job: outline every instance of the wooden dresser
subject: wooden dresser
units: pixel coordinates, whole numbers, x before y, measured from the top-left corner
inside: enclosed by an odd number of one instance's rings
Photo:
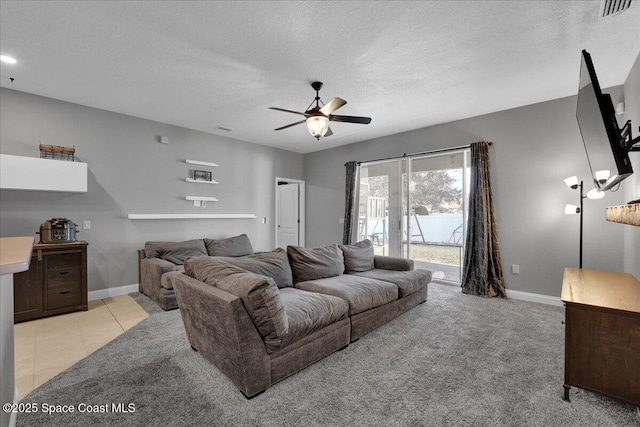
[[[75,242],[61,244],[36,244],[33,248],[32,257],[29,270],[14,275],[14,321],[17,322],[88,309],[87,300],[87,242]]]
[[[564,399],[569,401],[569,391],[572,386],[595,392],[640,406],[640,282],[631,274],[585,269],[565,268],[561,300],[566,304]]]

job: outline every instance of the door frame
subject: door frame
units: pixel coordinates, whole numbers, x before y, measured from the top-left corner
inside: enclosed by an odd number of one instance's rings
[[[305,246],[305,231],[306,227],[305,222],[305,205],[306,207],[305,198],[305,190],[306,184],[304,180],[276,177],[274,185],[275,199],[274,231],[275,232],[274,239],[275,243],[274,248],[278,248],[278,215],[279,205],[278,182],[285,182],[291,184],[299,184],[300,193],[299,194],[299,217],[300,221],[299,230],[299,245],[303,247]]]

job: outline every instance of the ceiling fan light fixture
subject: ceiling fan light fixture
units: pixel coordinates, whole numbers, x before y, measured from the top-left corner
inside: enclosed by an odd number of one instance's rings
[[[318,139],[326,134],[329,127],[329,119],[324,116],[311,116],[306,119],[307,129],[311,135]]]

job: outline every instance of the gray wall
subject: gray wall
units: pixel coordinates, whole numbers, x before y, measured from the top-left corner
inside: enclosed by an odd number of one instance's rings
[[[632,121],[632,133],[634,137],[640,136],[640,54],[635,62],[624,86],[624,92],[625,110],[624,119]],[[640,228],[629,225],[623,225],[624,231],[624,271],[633,274],[635,277],[640,279]],[[634,170],[634,174],[625,181],[623,185],[626,202],[640,198],[640,152],[631,152],[629,155],[633,165]]]
[[[579,194],[565,185],[562,179],[572,175],[588,181],[590,173],[575,114],[576,97],[569,97],[399,134],[306,155],[304,161],[305,178],[307,182],[307,246],[317,246],[341,240],[342,226],[338,221],[344,214],[345,162],[352,160],[361,161],[463,145],[482,140],[495,142],[491,149],[492,179],[503,264],[507,289],[556,296],[560,295],[564,266],[578,266],[579,216],[563,214],[565,203],[579,204]],[[600,200],[585,200],[584,267],[623,271],[623,232],[640,232],[605,220],[606,206],[623,204],[627,198],[621,190]],[[622,99],[622,87],[607,89],[615,103]],[[511,274],[511,264],[520,264],[520,275]],[[640,172],[640,164],[636,157],[634,167]]]
[[[272,222],[275,212],[275,176],[302,179],[303,155],[257,145],[228,138],[10,90],[2,89],[0,93],[0,153],[38,157],[38,143],[76,147],[77,158],[89,165],[88,192],[81,194],[0,190],[0,235],[5,236],[33,235],[44,220],[54,217],[68,217],[81,226],[83,220],[91,220],[91,229],[80,231],[78,238],[89,242],[89,291],[138,283],[136,250],[149,240],[181,240],[206,237],[218,238],[247,233],[257,251],[273,249],[275,238]],[[258,219],[214,220],[127,220],[128,213],[255,213]],[[184,164],[186,158],[218,163],[219,167],[211,170],[219,185],[191,184],[184,182],[188,171],[200,167]],[[217,197],[220,202],[208,203],[206,208],[197,208],[183,199],[187,195],[205,195]],[[157,142],[159,136],[169,136],[170,144],[164,145]],[[260,217],[269,217],[269,224],[261,224]]]
[[[5,236],[32,235],[44,219],[60,216],[71,218],[78,224],[90,219],[92,230],[82,230],[78,237],[89,242],[90,291],[137,283],[136,250],[148,240],[179,240],[204,237],[218,238],[247,232],[257,250],[270,250],[274,244],[274,180],[275,176],[307,180],[307,246],[316,246],[341,241],[344,192],[344,162],[351,160],[360,161],[462,145],[481,140],[492,140],[492,176],[505,277],[508,289],[559,296],[564,266],[578,266],[578,217],[562,214],[565,203],[578,204],[578,194],[564,186],[563,178],[574,174],[585,180],[590,176],[575,116],[575,96],[449,123],[305,155],[274,149],[210,134],[4,89],[0,93],[0,153],[38,157],[37,142],[55,145],[75,145],[79,158],[89,166],[89,192],[80,194],[0,190],[0,235]],[[640,153],[630,154],[636,174],[622,183],[623,192],[610,193],[600,201],[585,200],[585,267],[631,272],[639,277],[640,228],[605,222],[605,206],[618,205],[640,196]],[[202,220],[132,221],[125,218],[128,213],[252,213],[270,219],[265,226],[258,220]],[[625,86],[608,89],[615,103],[626,100],[625,119],[633,119],[635,135],[640,121],[640,66],[637,60]],[[182,162],[187,158],[216,162],[221,166],[212,170],[218,186],[184,183],[184,177],[193,166]],[[194,208],[184,195],[213,195],[221,200],[205,208]],[[520,275],[511,275],[510,264],[520,264]],[[159,136],[170,137],[170,145],[156,143]]]

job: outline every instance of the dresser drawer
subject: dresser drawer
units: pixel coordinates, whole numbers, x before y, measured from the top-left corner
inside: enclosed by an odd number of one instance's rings
[[[66,269],[70,268],[79,267],[82,265],[82,254],[79,252],[71,252],[73,253],[59,254],[51,254],[46,256],[47,262],[47,270],[62,269]]]
[[[50,288],[47,294],[47,310],[53,310],[61,308],[77,306],[82,305],[82,288],[80,284],[75,285],[70,285],[66,287],[61,287],[53,289]]]
[[[70,286],[80,286],[82,279],[82,273],[81,269],[77,268],[72,268],[68,269],[60,270],[55,270],[47,272],[47,290],[50,291],[58,288],[62,288]]]

